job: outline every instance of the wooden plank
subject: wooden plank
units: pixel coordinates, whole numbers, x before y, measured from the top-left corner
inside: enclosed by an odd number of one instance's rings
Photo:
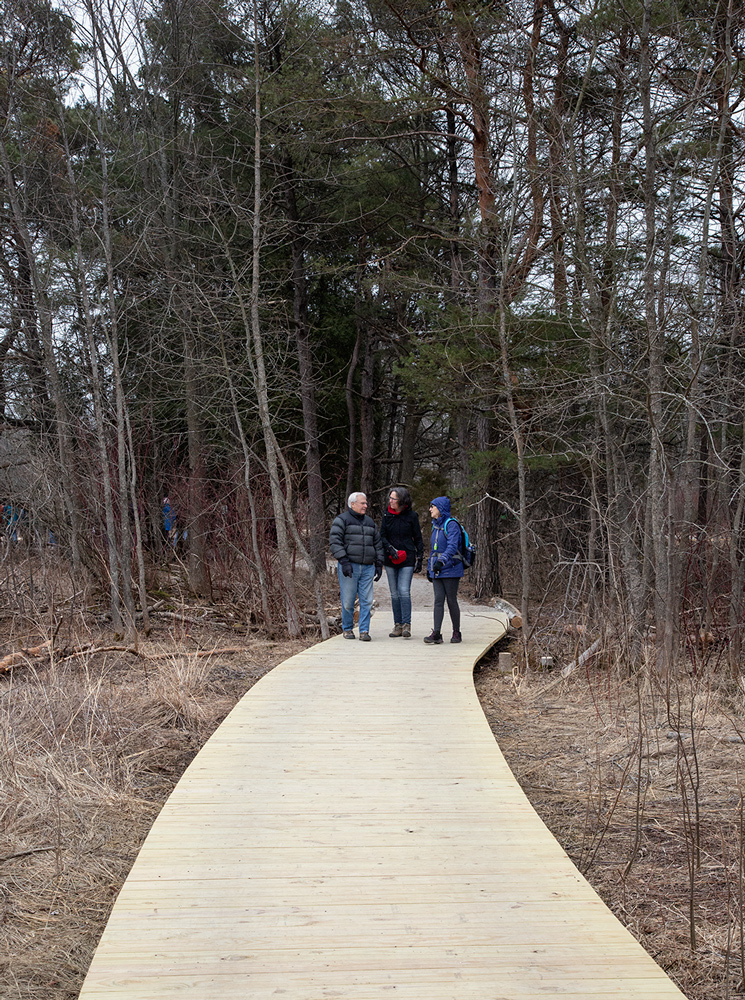
[[[411,1000],[533,1000],[550,995],[578,1000],[673,1000],[682,995],[594,893],[536,815],[504,761],[478,704],[471,680],[472,663],[504,632],[506,617],[482,612],[464,618],[465,643],[434,648],[387,638],[373,620],[373,643],[355,646],[340,637],[315,646],[267,674],[235,708],[187,770],[155,824],[118,899],[81,992],[81,1000],[184,998],[188,1000],[261,1000],[281,996],[287,1000],[379,1000],[393,995]],[[428,622],[415,616],[414,629],[423,635]]]

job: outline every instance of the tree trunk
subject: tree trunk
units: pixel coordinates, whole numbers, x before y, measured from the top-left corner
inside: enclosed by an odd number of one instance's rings
[[[509,361],[509,352],[506,325],[506,309],[504,303],[500,301],[499,316],[499,336],[503,383],[507,404],[509,420],[516,451],[517,465],[519,505],[518,512],[522,583],[521,588],[521,603],[520,607],[523,625],[522,629],[525,654],[527,665],[527,641],[529,634],[529,619],[531,572],[530,549],[528,542],[528,519],[527,470],[525,458],[524,436],[520,418],[515,405],[513,387],[513,379]]]
[[[473,532],[477,547],[477,556],[473,570],[473,578],[476,599],[486,601],[496,595],[501,595],[502,591],[499,567],[499,523],[502,509],[495,497],[498,493],[498,483],[494,477],[494,473],[490,471],[487,476],[480,500],[475,509],[476,524]],[[493,446],[494,421],[491,412],[483,412],[478,415],[476,422],[477,446],[480,451],[488,452]]]
[[[460,294],[462,279],[462,264],[459,240],[461,224],[461,216],[459,192],[458,162],[457,147],[456,118],[452,102],[448,102],[446,109],[446,121],[447,133],[446,142],[448,169],[448,184],[449,210],[451,231],[450,250],[450,292],[456,302]]]
[[[363,362],[361,373],[360,412],[361,463],[360,490],[370,496],[375,486],[375,431],[374,408],[374,347],[372,335],[370,330],[365,331]]]
[[[126,404],[120,368],[117,301],[114,279],[114,259],[111,238],[110,200],[108,165],[104,136],[102,107],[103,95],[97,59],[95,65],[96,91],[96,113],[98,148],[102,174],[102,190],[101,195],[102,217],[101,221],[106,267],[108,312],[100,302],[102,316],[108,315],[109,345],[113,374],[117,436],[117,459],[118,465],[121,590],[125,613],[125,641],[137,644],[134,598],[132,588],[132,557],[133,551],[130,515],[130,506],[137,520],[137,496],[130,492],[130,478],[128,474],[128,455],[132,465],[132,476],[136,475],[134,471],[134,457],[130,453],[127,438]],[[144,575],[144,562],[140,542],[139,547],[141,601],[145,628],[148,622],[147,600]]]
[[[206,561],[205,530],[204,461],[204,445],[203,426],[200,404],[201,391],[194,332],[191,328],[193,320],[185,289],[182,304],[182,339],[184,363],[184,397],[186,409],[189,473],[186,520],[189,582],[191,590],[196,594],[204,596],[210,592]]]
[[[314,371],[308,312],[307,282],[294,185],[294,174],[291,161],[287,165],[287,201],[291,235],[293,294],[293,318],[296,334],[305,445],[308,501],[308,529],[310,557],[317,572],[324,572],[326,542],[325,519]]]
[[[120,569],[123,565],[123,544],[120,550],[120,540],[124,538],[117,530],[114,508],[114,499],[111,477],[109,446],[106,433],[107,419],[103,406],[99,365],[99,350],[94,331],[94,319],[87,281],[87,274],[82,245],[82,235],[77,198],[77,187],[74,175],[65,123],[62,116],[61,126],[65,152],[65,164],[70,191],[70,207],[73,238],[75,249],[76,281],[80,298],[80,311],[85,333],[91,376],[90,383],[94,406],[95,430],[104,494],[104,506],[106,530],[106,555],[108,566],[111,620],[114,632],[123,632],[121,609]],[[131,642],[134,618],[125,602],[127,617],[126,632],[127,640]],[[126,493],[120,497],[119,509],[126,505]]]
[[[400,483],[410,488],[413,482],[415,471],[416,445],[419,427],[421,422],[421,415],[417,411],[416,402],[412,397],[407,397],[405,403],[405,412],[401,452]]]
[[[44,363],[44,358],[38,331],[38,320],[34,298],[34,291],[30,266],[24,247],[23,241],[17,228],[13,225],[14,235],[13,242],[18,261],[17,290],[19,319],[25,345],[24,364],[31,389],[31,415],[43,436],[48,432],[52,424],[48,383]]]
[[[63,498],[69,520],[69,536],[73,573],[77,577],[82,571],[81,548],[81,528],[73,460],[69,416],[55,356],[52,317],[47,288],[36,266],[33,240],[22,208],[8,151],[4,140],[0,140],[0,152],[5,180],[5,186],[15,230],[19,238],[17,246],[25,261],[33,291],[35,312],[39,322],[47,380],[55,411],[55,421]]]
[[[346,378],[345,389],[348,419],[348,460],[345,498],[349,496],[356,487],[355,481],[357,452],[356,435],[357,420],[356,413],[354,385],[355,374],[364,340],[364,326],[362,314],[362,275],[364,267],[363,250],[365,242],[363,237],[360,246],[357,271],[357,283],[355,301],[355,318],[356,336],[355,343]]]
[[[254,175],[254,200],[252,248],[253,255],[250,317],[253,353],[256,377],[256,387],[260,419],[262,427],[274,514],[280,571],[285,593],[287,629],[292,638],[301,634],[298,609],[292,570],[292,562],[279,472],[276,441],[271,422],[259,306],[260,284],[260,258],[262,238],[262,211],[261,181],[262,171],[261,148],[261,120],[260,69],[258,53],[258,21],[256,0],[254,0],[254,62],[255,84]]]
[[[554,82],[554,94],[549,127],[549,182],[550,188],[549,201],[553,257],[553,279],[554,305],[557,315],[564,317],[568,309],[567,273],[564,249],[565,226],[561,200],[563,184],[565,142],[562,135],[567,111],[565,89],[570,32],[558,16],[553,2],[550,7],[559,36],[559,41]],[[533,25],[538,18],[536,9]],[[539,1],[535,8],[543,7]]]
[[[645,169],[643,183],[645,231],[644,296],[649,356],[649,419],[650,447],[648,503],[650,507],[651,550],[654,569],[654,601],[658,666],[665,672],[672,666],[674,627],[674,607],[671,599],[668,546],[673,542],[669,537],[668,501],[666,458],[663,438],[665,373],[664,336],[657,319],[656,304],[656,133],[651,104],[651,67],[650,30],[653,0],[644,0],[643,22],[640,34],[640,93],[642,109],[645,157]]]

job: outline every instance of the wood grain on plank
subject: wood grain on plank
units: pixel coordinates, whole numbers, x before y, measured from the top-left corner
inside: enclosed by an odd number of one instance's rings
[[[682,994],[598,898],[536,815],[509,770],[479,707],[471,679],[473,664],[508,629],[508,615],[474,610],[463,617],[464,644],[434,647],[387,638],[388,624],[372,625],[373,644],[358,645],[336,637],[290,659],[257,682],[191,764],[156,821],[119,896],[84,985],[80,999],[181,1000],[320,1000],[326,996],[355,1000],[533,1000],[550,995],[573,1000],[680,1000]],[[414,632],[424,635],[430,621],[415,615]]]

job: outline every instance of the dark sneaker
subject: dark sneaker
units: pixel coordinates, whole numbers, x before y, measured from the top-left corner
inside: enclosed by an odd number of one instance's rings
[[[423,642],[427,644],[442,644],[444,641],[442,636],[440,632],[433,630],[431,634],[423,639]]]
[[[346,639],[356,639],[355,633],[350,630],[348,630],[343,632],[343,637]]]
[[[411,626],[408,622],[402,625],[402,637],[407,638],[411,638]]]
[[[367,632],[360,632],[359,637],[360,641],[367,642],[367,641],[371,641],[371,637],[369,633]]]
[[[394,626],[393,630],[389,633],[389,637],[401,637],[403,633],[403,628],[401,624],[397,623]]]
[[[461,643],[462,639],[461,632],[459,631],[454,631],[451,638],[450,643]]]

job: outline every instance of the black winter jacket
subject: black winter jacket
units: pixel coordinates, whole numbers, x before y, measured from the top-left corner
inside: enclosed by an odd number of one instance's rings
[[[340,561],[346,558],[351,562],[366,565],[376,564],[383,565],[383,548],[380,534],[373,520],[366,515],[357,515],[349,508],[334,519],[330,532],[329,543],[332,556]]]
[[[395,550],[405,550],[407,559],[398,566],[411,566],[423,558],[423,539],[418,514],[411,507],[394,515],[387,510],[383,517],[380,531],[385,555],[385,565],[395,565],[391,560],[387,550],[388,546],[392,546]]]

